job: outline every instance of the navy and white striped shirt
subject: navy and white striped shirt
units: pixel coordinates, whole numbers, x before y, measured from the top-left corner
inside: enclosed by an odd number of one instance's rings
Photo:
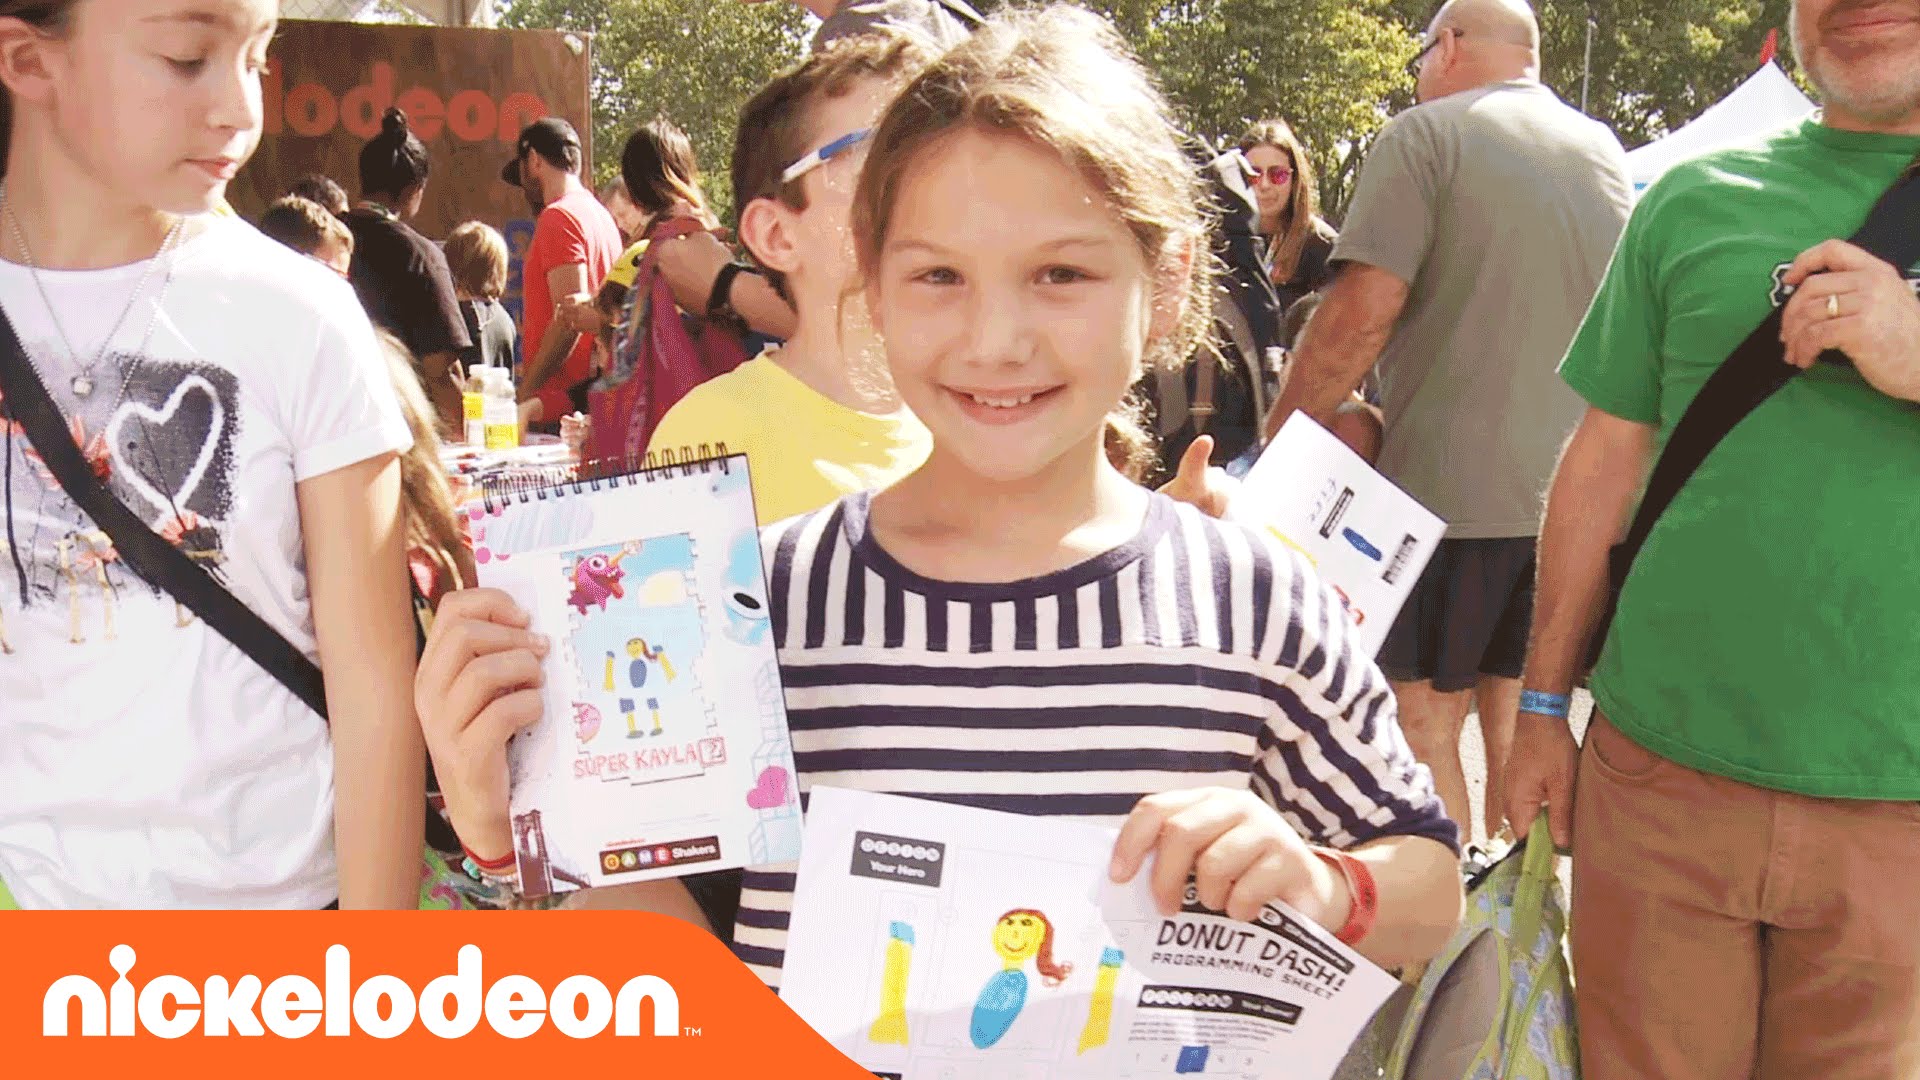
[[[1179,788],[1250,785],[1310,841],[1344,848],[1388,835],[1420,835],[1457,847],[1457,832],[1401,734],[1387,682],[1371,661],[1354,652],[1340,603],[1296,554],[1246,528],[1209,519],[1191,507],[1154,494],[1142,531],[1132,541],[1064,571],[1007,585],[931,581],[902,566],[875,543],[868,530],[869,496],[862,494],[762,531],[773,619],[802,795],[817,783],[1118,826],[1145,795]],[[771,986],[778,986],[795,876],[793,864],[746,871],[735,951]]]

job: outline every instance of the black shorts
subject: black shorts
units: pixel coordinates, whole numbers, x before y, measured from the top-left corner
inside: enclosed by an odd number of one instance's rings
[[[1533,606],[1536,539],[1528,538],[1442,540],[1385,640],[1377,661],[1389,679],[1401,682],[1431,681],[1436,692],[1455,692],[1475,687],[1480,676],[1520,678],[1524,666]]]

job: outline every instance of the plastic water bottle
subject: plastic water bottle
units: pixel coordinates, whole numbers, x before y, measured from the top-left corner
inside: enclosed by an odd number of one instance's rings
[[[519,411],[511,371],[501,367],[490,367],[484,409],[485,445],[488,450],[512,449],[521,445],[518,427]]]
[[[462,408],[464,423],[464,440],[469,446],[480,447],[485,445],[485,412],[489,366],[477,366],[469,370],[462,394]]]

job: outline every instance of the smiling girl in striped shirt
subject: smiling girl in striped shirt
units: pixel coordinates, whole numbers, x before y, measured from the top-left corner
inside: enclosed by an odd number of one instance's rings
[[[1113,469],[1102,450],[1103,425],[1147,364],[1187,355],[1209,320],[1200,195],[1161,97],[1104,20],[1066,6],[998,17],[909,85],[875,129],[854,206],[854,244],[898,392],[934,435],[927,465],[881,493],[856,495],[763,532],[771,606],[802,789],[827,784],[1121,826],[1112,874],[1131,879],[1151,855],[1155,892],[1170,911],[1193,873],[1202,902],[1242,919],[1280,898],[1390,966],[1437,952],[1459,917],[1456,833],[1399,731],[1387,682],[1355,644],[1339,600],[1279,543],[1139,488]],[[510,851],[499,743],[538,715],[538,698],[513,694],[536,665],[524,617],[496,593],[457,597],[422,667],[420,706],[437,762],[472,762],[448,793],[461,834],[485,855]],[[792,866],[750,869],[736,933],[739,956],[777,986],[795,874]],[[677,883],[632,886],[628,900],[687,914]]]

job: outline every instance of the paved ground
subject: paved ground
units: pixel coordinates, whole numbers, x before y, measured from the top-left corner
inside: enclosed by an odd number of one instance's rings
[[[1362,1036],[1337,1074],[1335,1080],[1376,1080],[1382,1073],[1381,1066],[1399,1033],[1401,1020],[1411,995],[1410,987],[1403,987],[1383,1007],[1373,1026]],[[1476,718],[1469,718],[1461,746],[1462,760],[1473,804],[1470,819],[1477,837],[1485,796],[1486,774],[1485,752]],[[1591,699],[1584,691],[1576,692],[1573,719],[1576,733],[1583,736],[1592,705]],[[1560,873],[1563,890],[1570,890],[1569,861],[1562,859]]]

